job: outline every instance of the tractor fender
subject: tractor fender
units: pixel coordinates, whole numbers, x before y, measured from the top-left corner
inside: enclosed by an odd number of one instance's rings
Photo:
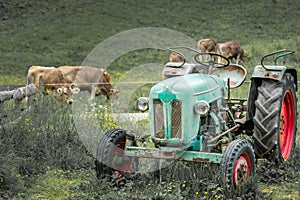
[[[286,66],[265,66],[265,68],[260,65],[259,65],[257,66],[256,66],[252,74],[248,95],[247,106],[248,104],[247,115],[247,120],[252,120],[254,116],[255,112],[255,106],[254,102],[256,101],[258,93],[258,88],[261,84],[263,79],[270,79],[277,80],[281,82],[283,77],[285,73],[291,73],[294,78],[295,85],[296,87],[296,91],[298,90],[297,79],[297,72],[295,68],[294,67]]]
[[[259,78],[266,79],[271,79],[281,81],[284,74],[288,72],[291,73],[294,78],[296,86],[296,91],[297,89],[297,73],[294,67],[286,66],[267,66],[263,67],[260,65],[259,65],[255,67],[253,72],[252,75],[251,79],[257,79],[255,78],[261,79]]]

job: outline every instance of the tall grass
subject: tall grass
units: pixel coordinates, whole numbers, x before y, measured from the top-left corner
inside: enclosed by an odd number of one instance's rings
[[[298,70],[299,60],[298,54],[300,37],[296,31],[300,29],[298,0],[246,1],[213,1],[209,0],[180,2],[171,0],[159,1],[146,0],[142,1],[96,1],[92,0],[82,1],[71,0],[67,1],[57,1],[11,0],[0,2],[0,85],[21,85],[26,83],[27,68],[32,65],[54,66],[67,65],[80,65],[91,50],[104,40],[120,32],[140,27],[164,27],[181,32],[197,40],[204,38],[212,38],[220,42],[231,40],[239,40],[250,57],[250,61],[240,63],[248,69],[248,81],[254,67],[259,64],[262,56],[279,49],[288,48],[296,50],[295,55],[290,56],[286,64],[293,66]],[[73,121],[71,109],[66,105],[58,103],[54,99],[46,97],[41,101],[33,102],[30,109],[22,112],[25,108],[26,103],[16,110],[13,103],[7,103],[1,112],[0,131],[0,197],[9,199],[13,196],[18,199],[34,199],[39,197],[50,198],[54,191],[60,189],[54,196],[61,199],[121,199],[128,198],[137,199],[141,197],[146,198],[169,199],[190,197],[203,199],[221,197],[222,193],[219,189],[218,184],[211,179],[202,179],[177,180],[171,180],[162,183],[150,182],[147,186],[143,182],[146,178],[131,182],[124,188],[111,188],[109,182],[96,181],[94,174],[93,165],[94,159],[78,137]],[[122,56],[109,66],[99,66],[107,67],[112,76],[112,81],[117,82],[126,71],[145,63],[166,63],[168,57],[167,52],[154,50],[139,50]],[[273,171],[280,180],[288,184],[299,181],[299,175],[296,171],[297,162],[291,164],[292,167]],[[232,91],[232,96],[243,97],[247,90],[246,85]],[[143,88],[132,96],[132,103],[136,97],[147,94],[149,88]],[[96,108],[97,119],[103,119],[102,109]],[[114,123],[108,119],[105,123],[105,128],[114,127]],[[284,190],[280,184],[272,182],[274,188],[273,193],[280,188]],[[269,185],[261,180],[261,187],[264,192]],[[263,171],[257,175],[265,174],[272,179],[273,174],[268,174]],[[267,191],[267,195],[264,199],[272,198],[272,194]]]
[[[162,169],[160,175],[156,173],[147,173],[137,174],[130,178],[123,188],[115,187],[113,183],[107,180],[97,180],[94,169],[94,157],[88,147],[84,145],[76,130],[71,107],[63,102],[58,102],[54,97],[44,96],[44,99],[36,99],[31,102],[30,109],[26,109],[27,102],[22,102],[16,110],[14,103],[7,102],[4,107],[1,120],[0,139],[0,197],[6,199],[36,199],[40,198],[77,199],[93,198],[108,199],[172,199],[176,198],[183,199],[225,199],[224,190],[219,182],[219,169],[217,165],[202,164],[183,162],[175,162]],[[279,167],[269,162],[259,162],[256,175],[246,190],[241,193],[241,197],[251,199],[272,199],[267,189],[270,184],[274,187],[279,187],[284,181],[287,185],[299,180],[297,169],[300,149],[296,148],[295,158]],[[96,117],[104,131],[117,126],[107,116],[103,106],[99,107],[95,106],[87,115]],[[89,121],[82,117],[83,123],[90,125]],[[281,194],[286,194],[282,188]],[[291,193],[298,189],[294,188]]]
[[[71,107],[51,97],[45,97],[41,100],[33,101],[29,109],[20,108],[19,110],[9,106],[14,106],[14,104],[10,105],[5,105],[5,109],[2,111],[0,135],[0,161],[0,175],[1,179],[0,184],[0,197],[7,197],[21,192],[26,185],[25,181],[27,176],[43,173],[50,167],[57,167],[61,169],[77,169],[88,168],[93,165],[93,158],[89,156],[86,149],[79,139],[72,117]]]

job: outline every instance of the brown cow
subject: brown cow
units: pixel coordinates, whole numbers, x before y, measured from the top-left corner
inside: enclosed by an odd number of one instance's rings
[[[42,76],[43,92],[52,95],[56,96],[60,99],[64,98],[65,99],[66,99],[68,104],[72,104],[73,100],[72,99],[72,94],[76,94],[79,93],[80,89],[76,88],[72,89],[69,84],[68,85],[61,71],[58,69],[54,67],[31,66],[28,71],[28,77],[30,76],[32,77],[32,81],[36,88],[39,88],[39,77]]]
[[[175,52],[171,52],[173,53],[170,53],[169,58],[169,62],[184,62],[185,60],[183,56]]]
[[[233,41],[227,41],[229,42],[222,43],[218,43],[216,47],[216,53],[220,54],[227,58],[232,62],[232,59],[235,58],[236,60],[236,64],[238,64],[240,60],[245,61],[248,59],[248,58],[244,51],[239,42]],[[220,58],[219,61],[219,63],[223,62],[223,59]]]
[[[202,39],[198,41],[198,48],[200,52],[215,52],[216,50],[216,46],[217,44],[215,40],[211,39]]]
[[[118,90],[113,89],[113,88],[110,82],[110,76],[108,72],[104,69],[87,66],[62,66],[57,69],[60,69],[63,73],[65,78],[69,84],[74,84],[82,90],[89,91],[91,95],[90,99],[92,100],[95,96],[105,95],[108,99],[113,99],[117,97]]]

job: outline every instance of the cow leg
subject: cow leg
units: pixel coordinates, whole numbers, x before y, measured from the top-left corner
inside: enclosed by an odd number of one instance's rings
[[[220,46],[218,44],[216,47],[216,53],[222,55],[223,55],[223,52]],[[223,58],[222,58],[218,56],[218,63],[222,63],[223,62]]]
[[[218,58],[218,63],[222,63],[223,58],[219,57]]]
[[[218,57],[218,63],[221,64],[225,64],[226,62],[226,60],[224,58]]]
[[[238,64],[240,59],[240,54],[238,54],[236,60],[236,64]]]
[[[93,101],[95,98],[97,87],[95,85],[92,85],[91,88],[90,99],[88,100]]]

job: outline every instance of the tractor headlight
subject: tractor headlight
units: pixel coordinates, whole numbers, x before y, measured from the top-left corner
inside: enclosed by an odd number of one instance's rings
[[[203,100],[200,101],[197,101],[194,106],[194,108],[195,112],[201,116],[202,117],[206,115],[207,115],[208,112],[210,108],[209,103]]]
[[[136,103],[136,107],[138,110],[143,112],[149,109],[149,99],[145,97],[141,97],[137,99]]]

